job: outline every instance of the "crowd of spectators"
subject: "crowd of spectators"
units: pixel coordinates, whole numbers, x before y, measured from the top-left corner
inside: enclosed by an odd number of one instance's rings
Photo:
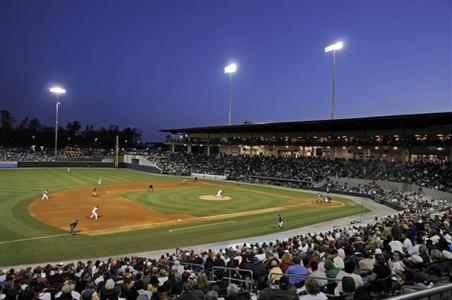
[[[214,155],[210,156],[180,152],[146,151],[149,159],[162,169],[164,173],[182,175],[189,175],[193,173],[202,173],[220,175],[224,175],[232,179],[251,182],[257,182],[270,178],[292,180],[281,185],[292,187],[304,187],[321,181],[328,177],[342,177],[410,183],[420,186],[448,192],[452,192],[452,163],[416,162],[403,164],[398,162],[383,160],[354,160],[301,157],[246,156]],[[51,161],[55,160],[53,149],[42,149],[38,147],[22,148],[6,148],[0,147],[0,161]],[[84,160],[99,161],[107,155],[113,155],[113,150],[93,149],[59,149],[56,160]],[[120,153],[127,153],[123,149]]]
[[[172,174],[189,175],[193,173],[202,173],[228,176],[229,178],[246,181],[255,181],[255,177],[263,177],[295,180],[314,183],[318,182],[328,177],[342,177],[401,182],[414,184],[419,186],[443,191],[452,192],[452,163],[416,162],[403,164],[399,162],[380,160],[353,160],[304,157],[286,157],[258,156],[199,155],[180,152],[154,152],[149,155],[149,159],[162,169],[166,173]]]
[[[359,184],[355,186],[350,186],[347,182],[340,184],[337,182],[328,182],[325,186],[330,192],[342,192],[370,196],[379,202],[385,201],[396,204],[404,209],[415,207],[417,211],[425,212],[434,211],[445,207],[448,202],[444,199],[433,199],[424,195],[420,189],[418,192],[407,192],[383,189],[381,186],[374,182],[370,182],[366,184]]]
[[[196,155],[178,152],[155,152],[148,158],[166,172],[173,174],[183,174],[188,175],[192,173],[202,173],[220,175],[225,175],[231,178],[240,179],[244,179],[250,176],[277,177],[278,178],[312,181],[319,181],[328,171],[328,161],[325,160],[325,165],[321,166],[323,161],[306,158],[293,159],[291,158],[278,158],[267,156],[218,156]]]
[[[78,299],[83,300],[114,299],[139,300],[188,299],[202,300],[207,299],[303,299],[379,299],[392,295],[411,292],[448,283],[452,277],[452,210],[446,209],[435,215],[406,212],[379,219],[372,224],[342,228],[334,228],[327,232],[298,235],[287,239],[251,244],[239,244],[215,250],[208,249],[198,252],[180,249],[157,258],[132,257],[42,266],[30,268],[3,270],[0,274],[0,299],[10,300],[23,299]]]
[[[73,148],[69,149],[59,149],[57,153],[57,157],[55,158],[54,151],[53,149],[43,148],[38,147],[22,148],[18,147],[14,148],[6,148],[0,147],[0,161],[33,161],[46,162],[58,160],[63,160],[70,161],[74,160],[78,161],[80,160],[99,161],[107,155],[107,151],[102,149],[77,149]]]

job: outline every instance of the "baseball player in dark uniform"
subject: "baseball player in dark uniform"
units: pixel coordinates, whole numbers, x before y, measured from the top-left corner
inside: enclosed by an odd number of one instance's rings
[[[70,231],[72,235],[75,235],[76,233],[76,228],[79,222],[78,218],[77,220],[76,220],[69,225],[70,227]]]
[[[284,229],[284,222],[282,217],[280,213],[278,216],[278,228],[280,229]]]

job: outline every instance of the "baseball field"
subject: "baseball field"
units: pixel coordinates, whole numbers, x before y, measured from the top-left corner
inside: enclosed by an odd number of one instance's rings
[[[161,249],[190,246],[212,242],[248,237],[277,232],[278,213],[282,215],[287,229],[291,229],[360,213],[362,208],[352,200],[333,197],[331,204],[319,203],[315,194],[276,188],[216,181],[194,181],[188,178],[155,175],[124,169],[63,169],[24,169],[0,170],[0,266],[50,262],[119,255]],[[79,219],[76,236],[69,233],[69,223]],[[89,217],[94,206],[98,206],[98,220]],[[49,190],[49,200],[40,200],[45,189]],[[219,189],[224,192],[224,197],[215,197]],[[154,191],[147,189],[152,183]],[[96,197],[92,192],[96,187]]]

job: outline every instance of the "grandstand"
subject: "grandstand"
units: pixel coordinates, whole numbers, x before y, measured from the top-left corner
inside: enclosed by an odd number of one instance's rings
[[[218,153],[228,155],[248,155],[310,157],[321,157],[351,159],[381,159],[407,162],[422,160],[452,161],[451,135],[452,131],[452,113],[448,112],[360,118],[256,124],[248,123],[243,125],[164,129],[160,131],[169,133],[167,144],[171,146],[171,151],[183,151],[189,153],[203,153],[207,155]]]
[[[155,252],[150,255],[140,254],[58,264],[36,265],[0,271],[0,299],[120,299],[289,299],[382,299],[398,296],[413,299],[426,293],[447,299],[452,298],[452,211],[449,207],[452,200],[452,112],[337,120],[169,129],[161,130],[171,134],[167,141],[170,151],[139,149],[126,156],[120,166],[147,171],[186,176],[214,175],[241,183],[279,186],[283,188],[313,190],[321,197],[325,195],[345,195],[388,206],[397,212],[380,218],[375,211],[368,212],[375,217],[354,224],[328,223],[320,230],[292,229],[289,235],[283,232],[264,239],[244,239],[234,243],[222,242],[208,248],[194,247],[178,248],[167,253]],[[52,162],[42,153],[21,153],[20,149],[3,149],[4,157],[42,162],[38,166],[66,166],[64,161]],[[96,161],[100,161],[103,151],[92,151]],[[34,166],[31,162],[19,166]]]

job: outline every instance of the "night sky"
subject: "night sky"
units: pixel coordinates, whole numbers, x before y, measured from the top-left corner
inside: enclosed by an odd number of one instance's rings
[[[54,124],[54,99],[47,89],[56,82],[68,89],[60,108],[60,125],[75,120],[98,127],[114,124],[141,128],[145,141],[158,141],[164,139],[157,129],[227,124],[227,77],[223,72],[224,66],[234,60],[240,69],[232,78],[233,123],[328,119],[331,111],[331,72],[332,56],[323,52],[324,47],[338,40],[344,40],[345,48],[337,54],[337,118],[447,111],[452,109],[452,0],[365,0],[359,1],[253,0],[194,1],[188,0],[169,1],[55,0],[0,0],[0,110],[10,110],[18,121],[27,116],[38,118],[47,125]]]

